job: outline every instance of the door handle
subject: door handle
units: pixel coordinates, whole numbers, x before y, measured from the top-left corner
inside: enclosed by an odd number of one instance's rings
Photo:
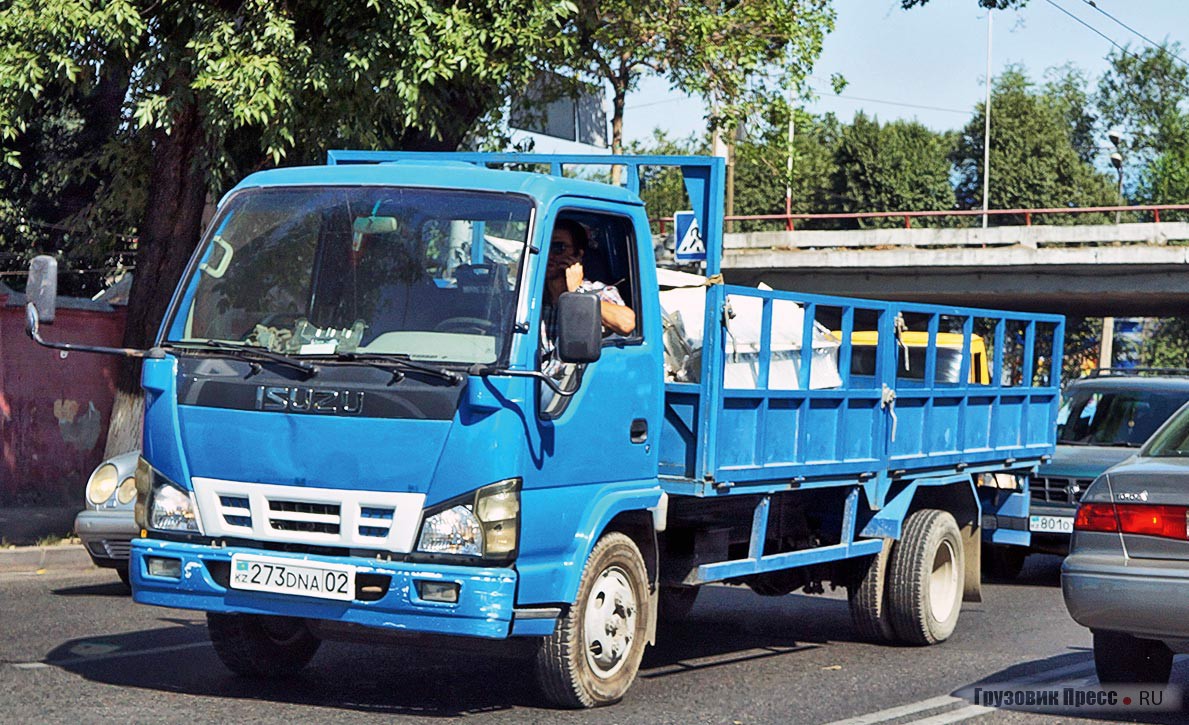
[[[638,418],[631,421],[630,432],[630,436],[631,442],[636,444],[643,443],[647,440],[648,432],[648,427],[647,420],[642,418]]]

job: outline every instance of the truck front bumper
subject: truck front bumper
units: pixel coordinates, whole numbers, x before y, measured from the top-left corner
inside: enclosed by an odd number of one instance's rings
[[[144,604],[226,613],[246,613],[319,619],[404,631],[503,639],[511,633],[518,573],[513,569],[382,561],[369,558],[316,556],[235,547],[219,548],[189,543],[144,539],[132,541],[131,574],[134,601]],[[297,564],[303,561],[345,564],[355,566],[358,598],[351,602],[235,589],[229,587],[231,557],[237,552],[291,559]],[[449,603],[420,599],[416,581],[453,582],[459,585],[458,602]],[[180,578],[149,575],[145,562],[146,556],[180,560]]]

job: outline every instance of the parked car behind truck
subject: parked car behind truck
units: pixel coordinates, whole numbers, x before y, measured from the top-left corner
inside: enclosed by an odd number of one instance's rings
[[[85,509],[76,516],[74,529],[96,566],[114,569],[125,585],[129,584],[129,565],[131,541],[139,532],[134,516],[134,506],[136,495],[134,475],[140,451],[134,451],[105,460],[92,472],[85,489]]]
[[[1058,390],[1040,381],[1038,349],[1061,350],[1063,321],[1060,317],[817,296],[721,284],[720,269],[725,168],[720,158],[332,152],[328,166],[264,171],[242,181],[223,201],[175,296],[154,348],[144,355],[145,443],[137,474],[139,522],[148,535],[132,544],[133,597],[141,603],[206,611],[210,636],[223,663],[242,675],[273,676],[301,670],[323,639],[350,638],[363,625],[377,641],[409,632],[532,642],[531,670],[548,701],[567,708],[605,705],[625,695],[663,612],[681,612],[704,583],[737,581],[766,596],[844,586],[858,630],[871,639],[922,645],[946,641],[957,624],[962,600],[979,598],[978,566],[985,521],[999,522],[987,533],[994,542],[1025,544],[1028,495],[1024,489],[982,485],[997,473],[1019,482],[1053,451]],[[706,265],[698,382],[665,382],[661,316],[648,212],[635,192],[644,166],[679,167],[704,236]],[[974,318],[1027,330],[1021,386],[909,380],[897,375],[895,327],[909,315],[935,331],[942,316],[957,319],[968,341]],[[602,336],[600,297],[575,292],[545,297],[552,232],[559,218],[582,226],[589,238],[582,264],[587,281],[614,286],[638,323],[629,335]],[[754,309],[755,376],[725,376],[739,322],[728,310]],[[564,165],[623,165],[629,189],[564,178]],[[866,328],[880,332],[872,375],[852,376],[853,332]],[[840,321],[835,370],[815,360],[818,317]],[[489,168],[503,164],[547,165],[549,175]],[[800,363],[774,365],[773,328],[780,327],[779,353]],[[923,353],[926,370],[938,365],[936,344]],[[30,307],[30,330],[37,340],[37,309]],[[801,329],[783,324],[796,312]]]

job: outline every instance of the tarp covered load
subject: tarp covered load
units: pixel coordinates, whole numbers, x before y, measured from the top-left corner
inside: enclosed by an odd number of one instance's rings
[[[666,380],[672,382],[700,382],[703,325],[705,315],[706,279],[698,275],[659,269],[660,300],[664,316],[665,368]],[[758,385],[763,298],[743,295],[728,295],[727,304],[733,316],[728,316],[725,344],[724,386],[728,388],[756,389]],[[804,313],[801,305],[789,300],[773,300],[768,389],[790,390],[799,388]],[[838,370],[838,342],[826,327],[815,321],[812,345],[813,351],[810,375],[810,389],[840,388],[842,382]],[[760,289],[771,290],[765,284]]]

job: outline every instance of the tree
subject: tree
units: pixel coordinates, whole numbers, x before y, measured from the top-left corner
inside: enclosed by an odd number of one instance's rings
[[[612,98],[612,152],[622,153],[622,127],[626,98],[647,72],[668,80],[675,89],[704,98],[711,104],[711,124],[731,126],[790,87],[800,87],[820,52],[822,39],[833,28],[834,14],[827,0],[713,0],[706,2],[671,0],[643,3],[626,0],[581,0],[576,20],[565,29],[573,48],[545,57],[544,63],[553,69],[568,71],[579,82],[605,82],[610,86]]]
[[[484,114],[529,77],[535,60],[563,41],[558,30],[576,8],[569,0],[505,0],[496,6],[482,0],[400,0],[336,1],[207,0],[189,3],[162,3],[145,0],[11,0],[0,17],[0,151],[8,164],[20,164],[19,141],[42,109],[51,87],[78,88],[85,94],[127,68],[129,81],[112,126],[131,129],[153,149],[147,176],[137,180],[147,192],[138,230],[137,272],[128,310],[125,345],[140,348],[150,343],[199,233],[205,205],[222,192],[229,179],[288,158],[307,159],[342,141],[370,147],[452,149]],[[108,452],[138,446],[140,395],[137,370],[129,365],[120,381],[109,437]]]
[[[791,211],[795,213],[820,213],[839,210],[829,182],[836,169],[835,152],[842,126],[833,114],[815,116],[800,109],[793,109],[794,119],[793,161],[791,179],[788,173],[788,105],[782,102],[773,106],[760,123],[752,124],[748,138],[735,146],[736,183],[735,212],[745,215],[781,214],[785,212],[786,186],[790,187],[792,200]],[[772,229],[771,223],[759,227]]]
[[[843,127],[836,153],[836,164],[831,183],[841,211],[858,212],[901,210],[947,210],[954,208],[954,191],[949,179],[950,165],[947,156],[953,142],[946,135],[934,133],[917,122],[895,121],[884,125],[860,112],[849,126]],[[858,227],[898,225],[898,220],[880,219],[859,219]]]
[[[1133,51],[1126,47],[1112,52],[1108,58],[1111,68],[1100,78],[1097,99],[1105,123],[1122,131],[1124,160],[1127,166],[1138,169],[1135,192],[1137,200],[1150,203],[1183,203],[1189,196],[1189,69],[1176,58],[1182,50],[1179,44],[1173,44]]]
[[[1074,142],[1075,125],[1071,125],[1071,118],[1080,117],[1069,108],[1070,94],[1063,92],[1054,94],[1052,88],[1035,89],[1022,67],[1009,67],[993,82],[991,106],[993,110],[990,155],[990,207],[999,209],[1044,208],[1108,205],[1116,201],[1112,180],[1082,159]],[[984,106],[979,104],[973,117],[963,130],[953,157],[958,177],[956,193],[959,207],[968,209],[981,208],[983,177]],[[1055,217],[1047,223],[1074,223],[1065,217]]]

